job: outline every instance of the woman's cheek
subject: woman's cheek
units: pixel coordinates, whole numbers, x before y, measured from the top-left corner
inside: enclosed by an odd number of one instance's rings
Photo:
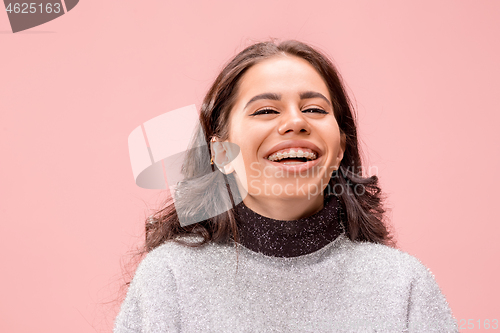
[[[260,167],[260,163],[256,162],[252,162],[250,165],[251,175],[252,178],[259,178],[262,176],[262,172]]]

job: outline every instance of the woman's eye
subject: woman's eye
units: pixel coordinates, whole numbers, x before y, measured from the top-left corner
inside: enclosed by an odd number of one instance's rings
[[[278,111],[271,109],[261,109],[263,110],[259,110],[253,113],[252,115],[254,115],[269,114],[278,113]]]
[[[261,109],[251,114],[252,116],[259,115],[275,114],[279,114],[279,112],[273,109]],[[328,114],[328,112],[322,109],[318,108],[309,108],[304,110],[301,112],[309,113],[313,113]]]
[[[304,112],[311,113],[315,113],[328,114],[328,112],[322,109],[318,108],[309,108],[302,111]]]

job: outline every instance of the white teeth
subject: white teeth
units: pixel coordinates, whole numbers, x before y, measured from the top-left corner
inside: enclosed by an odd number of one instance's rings
[[[317,157],[316,153],[310,152],[304,152],[303,150],[299,149],[297,151],[293,149],[289,149],[291,150],[287,152],[279,152],[272,155],[267,158],[271,161],[278,161],[285,158],[296,158],[294,157],[305,158],[311,160],[315,160]],[[302,162],[293,162],[296,163],[304,163]],[[283,164],[287,164],[289,163],[285,163]]]
[[[282,164],[289,165],[293,165],[305,163],[303,162],[285,162]]]

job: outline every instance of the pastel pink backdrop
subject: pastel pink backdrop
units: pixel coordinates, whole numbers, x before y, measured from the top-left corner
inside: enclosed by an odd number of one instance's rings
[[[117,298],[127,252],[141,244],[144,218],[161,202],[161,191],[141,189],[134,184],[126,140],[131,131],[142,123],[165,112],[194,103],[199,106],[205,92],[224,62],[248,44],[273,37],[306,41],[333,56],[357,103],[360,133],[369,166],[379,175],[386,193],[400,248],[419,258],[433,272],[457,319],[481,320],[499,318],[499,219],[496,213],[499,186],[500,102],[498,95],[500,77],[498,33],[500,29],[500,2],[492,0],[468,1],[402,1],[398,0],[302,1],[107,1],[85,0],[65,16],[25,32],[11,34],[6,13],[0,10],[0,162],[0,257],[1,263],[0,332],[110,332],[119,304],[111,301]]]

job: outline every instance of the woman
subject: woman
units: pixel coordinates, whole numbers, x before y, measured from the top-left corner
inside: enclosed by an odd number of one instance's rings
[[[330,61],[308,45],[295,41],[286,41],[279,44],[268,42],[255,44],[245,49],[226,65],[210,89],[201,108],[199,138],[207,145],[202,149],[191,149],[183,166],[184,181],[179,183],[173,199],[146,226],[146,255],[137,270],[115,324],[115,332],[458,332],[454,318],[432,275],[417,259],[392,247],[394,243],[384,222],[381,191],[376,176],[363,177],[355,120],[350,103],[339,75]]]

